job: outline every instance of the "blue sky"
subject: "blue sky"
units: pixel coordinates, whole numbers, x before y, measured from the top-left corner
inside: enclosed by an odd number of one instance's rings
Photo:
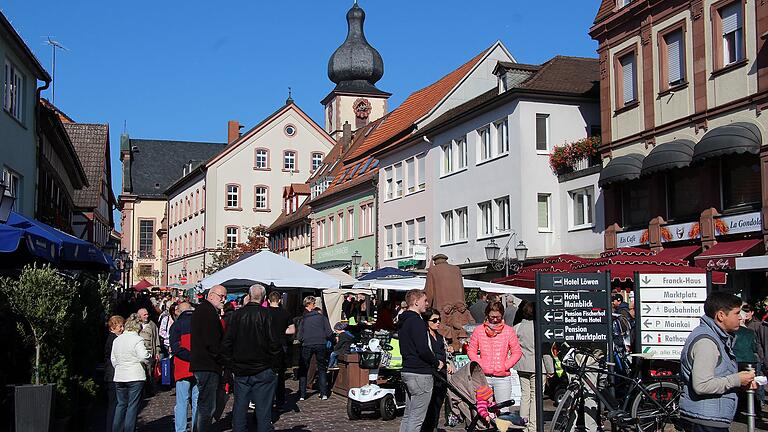
[[[50,73],[51,69],[51,50],[43,41],[49,34],[70,50],[57,55],[56,105],[78,122],[109,123],[111,132],[113,180],[116,196],[120,189],[119,137],[125,123],[130,137],[224,142],[227,120],[239,120],[247,130],[283,104],[290,85],[297,104],[322,126],[322,108],[319,102],[334,87],[327,77],[327,59],[346,37],[345,13],[352,4],[351,0],[306,0],[284,1],[224,0],[218,1],[180,0],[115,2],[100,0],[0,0],[0,8]],[[409,0],[360,0],[360,4],[366,13],[365,32],[368,40],[383,56],[385,72],[377,87],[392,94],[390,108],[398,106],[411,92],[430,84],[474,56],[497,40],[501,40],[519,63],[541,63],[557,54],[596,57],[597,44],[586,35],[598,8],[600,0],[509,1]],[[50,89],[42,95],[50,99]]]

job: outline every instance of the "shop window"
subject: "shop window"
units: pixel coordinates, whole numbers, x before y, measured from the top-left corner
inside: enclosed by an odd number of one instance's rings
[[[742,207],[752,207],[759,208],[761,200],[761,176],[758,156],[749,154],[743,154],[724,157],[721,161],[722,184],[723,198],[723,206],[724,210]]]
[[[699,167],[671,170],[667,176],[667,199],[669,211],[668,219],[673,220],[695,220],[707,206],[704,195],[700,192],[706,188],[708,171]]]
[[[624,183],[622,190],[622,226],[625,228],[647,226],[651,218],[650,209],[650,183],[648,179]]]

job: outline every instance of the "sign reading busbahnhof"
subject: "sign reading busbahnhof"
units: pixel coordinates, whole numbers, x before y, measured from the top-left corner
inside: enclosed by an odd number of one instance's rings
[[[598,349],[610,356],[612,345],[610,291],[610,273],[563,273],[561,274],[537,274],[536,283],[536,306],[535,357],[539,359],[553,351],[553,345],[556,349],[567,350],[563,345],[590,350]],[[536,362],[536,388],[543,388],[541,362]],[[536,405],[538,418],[544,418],[542,398],[537,398]]]
[[[640,331],[637,332],[636,351],[655,359],[679,360],[681,351],[690,332],[699,325],[700,318],[704,313],[703,306],[710,288],[711,280],[707,274],[644,274],[640,273],[635,275],[635,298],[636,322]]]

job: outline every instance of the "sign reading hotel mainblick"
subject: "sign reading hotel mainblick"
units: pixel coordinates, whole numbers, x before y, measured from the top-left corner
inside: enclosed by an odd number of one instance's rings
[[[679,360],[681,351],[690,332],[700,324],[700,317],[704,314],[703,305],[709,291],[711,280],[708,274],[647,274],[635,273],[635,298],[636,324],[638,328],[635,351],[656,359]]]
[[[604,273],[581,273],[537,274],[535,288],[536,292],[535,349],[535,357],[539,359],[555,350],[566,351],[571,347],[589,350],[598,349],[607,354],[610,359],[612,355],[612,344],[610,290],[610,272]],[[536,388],[543,388],[541,362],[536,362]],[[543,418],[543,398],[536,398],[536,408],[539,418]]]

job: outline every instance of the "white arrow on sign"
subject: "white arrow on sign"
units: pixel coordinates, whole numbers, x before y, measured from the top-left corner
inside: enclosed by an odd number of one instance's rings
[[[545,320],[549,322],[550,320],[551,322],[552,314],[549,312],[547,312],[544,316]]]
[[[548,329],[545,331],[545,335],[547,338],[551,338],[553,334],[552,330]]]
[[[546,305],[550,305],[552,301],[550,297],[549,296],[545,296],[543,300]]]

